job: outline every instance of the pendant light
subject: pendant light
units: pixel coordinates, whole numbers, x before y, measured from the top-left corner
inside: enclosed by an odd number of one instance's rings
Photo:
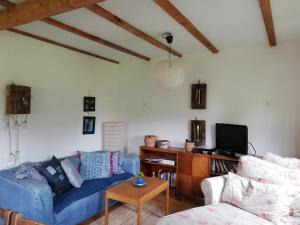
[[[185,72],[181,65],[177,62],[171,60],[171,45],[173,41],[173,35],[167,32],[162,35],[163,38],[165,38],[170,48],[169,53],[169,57],[167,60],[163,60],[157,63],[154,69],[154,75],[153,73],[154,82],[160,89],[164,90],[171,91],[177,88],[183,84],[185,79]]]

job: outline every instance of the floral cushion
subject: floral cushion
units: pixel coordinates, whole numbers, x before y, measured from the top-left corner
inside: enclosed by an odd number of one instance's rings
[[[277,184],[288,184],[300,186],[300,174],[298,170],[289,169],[273,163],[255,157],[249,156],[244,156],[240,158],[238,166],[238,173],[240,176],[250,178],[260,182],[270,183]]]
[[[270,183],[277,184],[285,184],[290,185],[291,188],[295,188],[292,186],[300,186],[300,174],[298,170],[289,169],[271,162],[253,157],[249,156],[243,156],[240,160],[238,168],[238,174],[242,176],[254,179],[260,182]],[[294,216],[300,217],[300,205],[298,199],[300,199],[300,193],[295,195],[294,200],[291,204],[291,208],[290,215],[296,217]]]
[[[219,203],[219,204],[200,207],[195,208],[177,213],[161,218],[155,225],[275,225],[269,221],[250,213],[231,205],[226,203]]]
[[[300,218],[298,217],[288,217],[288,221],[287,221],[286,225],[300,225]]]
[[[300,170],[300,159],[292,158],[285,158],[275,154],[271,153],[266,153],[265,157],[264,155],[264,160],[270,161],[271,162],[282,166],[291,169],[295,169]]]
[[[259,216],[272,222],[279,225],[282,224],[286,224],[289,215],[291,203],[295,194],[300,191],[298,187],[294,189],[287,185],[279,185],[264,183],[256,182],[256,181],[241,177],[232,173],[229,173],[225,186],[222,199],[225,202],[227,202],[239,207],[240,208]]]
[[[299,217],[300,220],[300,192],[293,200],[291,206],[290,216],[297,217]],[[299,223],[300,225],[300,222]]]

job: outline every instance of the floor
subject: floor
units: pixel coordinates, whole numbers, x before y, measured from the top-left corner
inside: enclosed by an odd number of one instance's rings
[[[202,203],[198,200],[187,198],[182,198],[180,201],[175,198],[171,197],[170,198],[170,214],[173,213],[185,210],[203,205],[203,203]],[[105,213],[102,212],[83,222],[78,225],[88,225],[97,220]],[[153,200],[156,201],[163,206],[164,206],[165,202],[164,195],[159,195]],[[111,208],[110,211],[115,209],[121,205],[122,204],[118,204]]]

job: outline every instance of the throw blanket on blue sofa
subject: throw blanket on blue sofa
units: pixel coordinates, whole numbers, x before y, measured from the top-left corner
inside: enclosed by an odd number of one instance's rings
[[[115,175],[109,178],[94,179],[94,180],[85,181],[80,188],[74,188],[67,192],[66,194],[55,197],[54,198],[53,203],[54,201],[54,213],[58,214],[60,212],[65,208],[74,202],[75,202],[80,199],[84,198],[102,190],[104,190],[108,187],[115,184],[119,183],[121,181],[126,180],[132,177],[132,174],[126,173],[122,173],[124,174]]]

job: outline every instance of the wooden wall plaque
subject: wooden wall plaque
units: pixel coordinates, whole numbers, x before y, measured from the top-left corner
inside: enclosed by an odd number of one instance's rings
[[[191,141],[194,142],[196,147],[201,145],[205,145],[206,141],[205,132],[206,134],[206,128],[205,124],[206,124],[204,120],[192,120],[191,123]]]
[[[199,84],[192,84],[191,91],[191,108],[194,109],[206,109],[206,101],[207,89],[207,85],[202,83],[197,83]]]
[[[12,84],[7,86],[6,106],[6,114],[30,114],[31,110],[31,88],[26,86],[20,86]]]

